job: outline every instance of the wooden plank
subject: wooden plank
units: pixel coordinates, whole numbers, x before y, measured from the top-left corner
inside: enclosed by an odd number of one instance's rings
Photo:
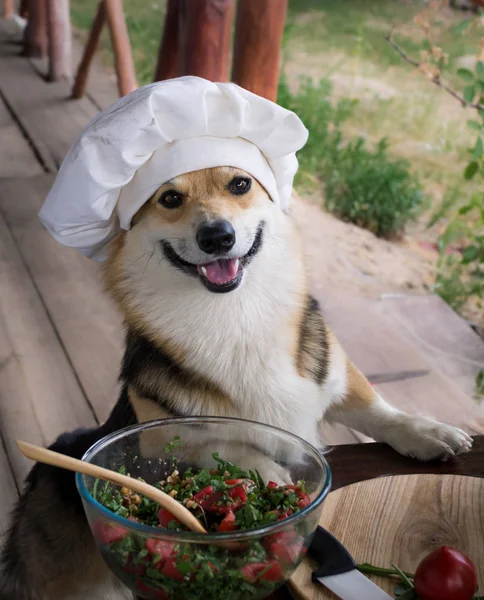
[[[421,296],[400,295],[384,297],[382,302],[384,310],[395,322],[396,326],[404,337],[418,348],[422,355],[434,365],[435,370],[449,377],[471,398],[475,393],[475,387],[476,377],[479,371],[484,368],[484,340],[475,333],[465,320],[456,313],[439,297],[435,295]]]
[[[412,414],[423,414],[460,427],[471,433],[484,433],[484,421],[479,417],[475,401],[448,377],[436,371],[434,365],[422,355],[419,349],[403,336],[383,308],[383,302],[354,296],[341,290],[332,289],[330,294],[317,294],[326,317],[350,357],[363,372],[392,372],[398,370],[413,370],[428,369],[430,374],[424,377],[379,385],[377,388],[384,398],[395,406]]]
[[[14,352],[21,365],[26,389],[32,400],[33,409],[41,432],[47,442],[51,442],[61,432],[75,429],[80,426],[91,426],[95,424],[95,419],[54,329],[41,299],[18,252],[18,248],[5,222],[0,220],[0,231],[0,305],[4,318],[7,334]],[[22,193],[13,195],[13,189],[18,189],[15,184],[7,196],[11,195],[13,204],[23,205],[24,199]],[[4,189],[0,193],[0,197],[5,201]],[[36,219],[35,212],[31,212],[31,217]],[[10,403],[12,399],[6,398],[6,404]],[[22,202],[18,202],[18,197],[22,198]],[[28,178],[26,182],[36,178]],[[0,205],[2,211],[4,201]]]
[[[393,561],[404,571],[414,573],[421,560],[431,552],[444,545],[457,548],[470,557],[476,568],[480,590],[484,582],[484,547],[482,540],[484,533],[484,505],[481,500],[484,493],[484,482],[483,478],[445,475],[406,475],[395,477],[383,477],[355,484],[329,494],[324,503],[319,524],[332,533],[348,550],[357,563],[367,562],[374,565],[383,566]],[[300,600],[335,600],[335,596],[322,585],[315,585],[311,580],[312,563],[306,558],[291,579]],[[388,578],[376,577],[372,575],[371,580],[388,593],[392,593],[395,587],[395,581]]]
[[[353,430],[340,424],[335,424],[323,423],[321,429],[320,428],[321,437],[325,445],[332,446],[339,445],[354,444],[362,441]]]
[[[26,177],[36,175],[43,173],[43,169],[41,164],[37,159],[29,144],[18,127],[4,103],[0,97],[0,138],[2,142],[0,149],[0,178],[7,177],[18,177],[22,176]]]
[[[57,169],[74,140],[89,121],[99,112],[89,99],[69,100],[70,90],[67,82],[46,83],[35,71],[29,61],[17,55],[16,47],[2,44],[2,53],[0,57],[0,90],[11,111],[29,137],[45,165],[51,170]]]
[[[20,488],[24,479],[33,464],[21,454],[16,445],[16,439],[28,440],[38,445],[45,445],[48,439],[41,431],[28,388],[21,360],[17,354],[9,337],[2,305],[0,305],[0,434],[15,478]],[[53,438],[58,432],[54,432],[48,437]],[[2,232],[6,231],[3,225]]]
[[[5,535],[10,522],[10,513],[18,496],[16,484],[6,455],[0,439],[0,548],[2,544],[4,535]]]
[[[46,175],[22,180],[5,180],[0,182],[1,207],[23,258],[28,267],[36,287],[39,291],[81,384],[99,419],[104,420],[115,401],[117,393],[117,378],[123,345],[123,330],[120,315],[103,290],[100,281],[99,266],[81,255],[77,251],[60,246],[41,225],[37,214],[52,182],[52,176]]]

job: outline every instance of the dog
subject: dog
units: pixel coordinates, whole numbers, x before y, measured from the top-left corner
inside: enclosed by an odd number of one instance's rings
[[[176,416],[214,415],[249,419],[291,431],[321,449],[324,445],[320,431],[322,422],[342,423],[392,447],[400,453],[421,460],[445,458],[470,450],[471,439],[464,431],[425,417],[407,415],[386,403],[344,353],[310,293],[302,244],[292,219],[273,202],[257,180],[238,168],[218,167],[184,174],[164,183],[134,217],[130,231],[122,231],[111,243],[104,273],[106,288],[123,314],[126,330],[126,347],[120,373],[121,394],[107,422],[98,428],[61,435],[51,448],[79,459],[96,440],[127,425]],[[109,572],[96,549],[75,487],[74,474],[36,463],[27,479],[25,489],[17,504],[1,558],[0,600],[119,600],[132,596]]]

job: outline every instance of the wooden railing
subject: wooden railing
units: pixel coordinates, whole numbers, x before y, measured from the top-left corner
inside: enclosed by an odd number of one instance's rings
[[[288,0],[239,0],[236,12],[234,0],[167,0],[167,8],[154,77],[155,81],[186,75],[195,75],[214,81],[232,80],[247,89],[272,100],[276,100],[279,75],[280,51]],[[21,0],[20,15],[28,20],[24,35],[24,54],[28,56],[47,57],[49,61],[49,80],[72,79],[71,65],[72,39],[69,12],[69,0]],[[130,43],[123,12],[122,0],[100,0],[78,68],[73,79],[72,98],[81,98],[85,92],[89,71],[104,25],[109,29],[120,97],[136,89],[137,84]],[[14,0],[4,0],[4,17],[9,18],[14,14]],[[231,47],[235,19],[235,41],[233,51]]]

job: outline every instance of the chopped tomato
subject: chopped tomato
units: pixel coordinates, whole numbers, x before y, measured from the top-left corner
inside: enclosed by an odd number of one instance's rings
[[[174,579],[180,582],[184,580],[184,576],[178,569],[176,565],[177,561],[176,557],[169,557],[166,561],[162,569],[161,568],[161,573],[165,576],[171,579]]]
[[[135,564],[130,561],[123,565],[123,570],[133,575],[144,576],[146,572],[146,565],[140,564]]]
[[[208,566],[212,572],[212,573],[216,573],[217,571],[217,569],[213,563],[209,562],[208,561]]]
[[[293,514],[293,510],[290,508],[285,511],[286,512],[281,513],[278,519],[277,520],[279,521],[283,520],[287,518]]]
[[[160,562],[164,563],[167,558],[171,557],[174,553],[175,543],[153,538],[146,539],[145,545],[146,549],[153,555],[158,555],[162,558],[157,564],[158,567],[161,566]]]
[[[299,499],[297,503],[297,506],[302,509],[308,506],[311,502],[310,496],[306,493],[301,490],[298,491],[300,492],[296,492],[297,494]]]
[[[267,485],[267,489],[277,489],[279,487],[278,484],[272,481],[269,481]]]
[[[226,505],[226,504],[223,500],[223,494],[220,492],[215,492],[213,486],[207,486],[200,491],[192,498],[196,503],[200,505],[202,509],[208,512],[220,514],[225,514],[231,510],[231,507]]]
[[[286,530],[269,535],[266,539],[264,545],[267,547],[274,543],[289,544],[296,542],[300,537],[293,528]]]
[[[246,492],[249,489],[248,480],[243,478],[238,478],[240,479],[236,479],[226,480],[225,483],[229,486],[243,486]]]
[[[170,523],[174,521],[178,524],[181,522],[169,511],[165,508],[161,507],[158,513],[158,520],[160,525],[165,528],[168,528]]]
[[[297,503],[297,506],[302,509],[308,506],[311,502],[310,496],[299,487],[294,485],[286,485],[284,487],[286,495],[293,491],[299,499]]]
[[[296,563],[302,551],[303,545],[302,541],[287,545],[279,543],[270,544],[269,551],[272,557],[278,560],[281,560],[284,564],[292,565]]]
[[[266,562],[248,563],[241,568],[241,571],[244,577],[249,581],[253,582],[259,579],[274,582],[284,579],[284,573],[279,563],[275,560],[270,560]]]
[[[117,542],[123,539],[127,535],[128,531],[123,527],[119,525],[116,525],[110,522],[100,519],[95,523],[94,530],[94,536],[98,543],[105,544],[112,544]]]
[[[247,501],[248,496],[242,485],[229,489],[227,493],[232,500],[233,502],[232,508],[236,509],[242,507]]]
[[[236,520],[236,516],[234,512],[230,510],[221,522],[218,528],[218,531],[223,532],[233,531],[239,528],[235,521]]]
[[[283,564],[292,565],[296,563],[303,549],[304,540],[293,529],[281,532],[270,535],[266,540],[264,544],[270,554],[273,558],[282,562]]]
[[[154,588],[148,586],[141,580],[137,580],[136,585],[137,590],[141,592],[145,592],[150,594],[156,598],[162,600],[170,600],[170,595],[163,590]]]

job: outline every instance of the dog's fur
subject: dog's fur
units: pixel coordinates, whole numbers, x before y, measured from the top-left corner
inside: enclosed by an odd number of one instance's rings
[[[317,302],[309,293],[301,244],[289,215],[283,213],[254,179],[248,193],[234,196],[228,184],[236,177],[249,178],[246,173],[226,167],[203,170],[183,175],[162,186],[133,219],[132,228],[113,240],[105,272],[107,289],[122,311],[127,329],[126,349],[121,370],[121,395],[108,421],[98,429],[62,435],[51,448],[79,458],[96,439],[132,423],[173,416],[214,415],[240,417],[277,426],[295,433],[317,446],[323,447],[319,429],[323,420],[341,423],[387,443],[403,454],[423,460],[450,456],[470,449],[470,437],[463,431],[423,417],[409,416],[387,405],[347,357],[319,311]],[[0,600],[116,600],[130,597],[129,593],[114,581],[96,551],[71,474],[49,466],[35,465],[27,480],[26,488],[14,511],[11,529],[3,551],[0,576]],[[201,252],[195,238],[201,224],[218,219],[228,221],[236,231],[236,243],[226,256],[243,257],[239,288],[224,294],[208,291],[194,267],[214,259]],[[158,201],[167,190],[176,190],[184,198],[180,208],[166,208]]]

